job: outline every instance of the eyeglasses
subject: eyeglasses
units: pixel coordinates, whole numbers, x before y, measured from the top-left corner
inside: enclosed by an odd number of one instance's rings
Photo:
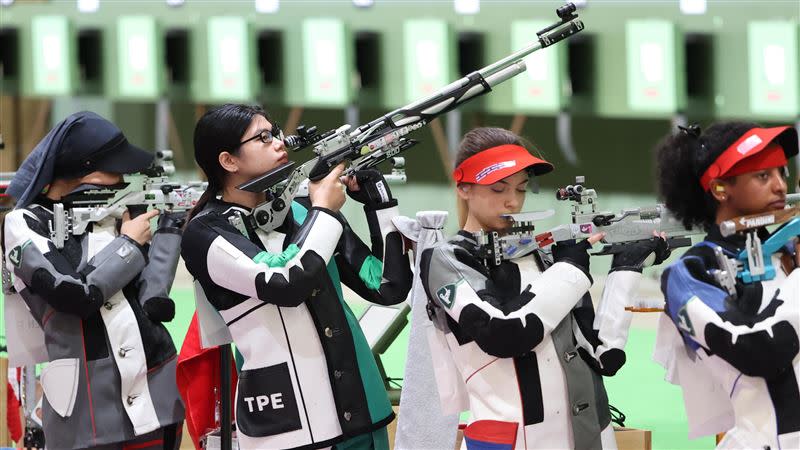
[[[284,134],[282,130],[277,125],[273,125],[273,130],[263,130],[256,135],[245,140],[239,143],[239,146],[243,145],[249,142],[254,140],[259,139],[265,144],[271,144],[274,138],[276,138],[282,141],[284,140]]]

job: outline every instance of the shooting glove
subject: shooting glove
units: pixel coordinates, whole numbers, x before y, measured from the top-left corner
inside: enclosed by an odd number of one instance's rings
[[[165,297],[155,297],[147,300],[143,305],[143,310],[152,321],[159,322],[169,322],[175,317],[175,305],[172,299]]]
[[[178,212],[162,212],[159,216],[157,230],[166,230],[177,231],[181,230],[185,222],[185,220],[188,212],[182,211]]]
[[[635,271],[641,273],[643,268],[660,264],[670,256],[671,250],[665,239],[653,237],[649,240],[634,242],[624,246],[622,251],[614,254],[610,272],[619,271]]]
[[[347,190],[347,194],[354,200],[365,205],[365,210],[375,210],[382,209],[397,205],[397,201],[393,198],[388,184],[383,176],[378,170],[372,169],[365,169],[356,171],[355,176],[360,189],[356,191]]]
[[[589,271],[590,261],[590,256],[589,251],[592,245],[585,239],[575,243],[561,242],[552,246],[552,254],[555,262],[565,262],[574,266],[581,270],[592,283],[593,281]]]
[[[175,303],[167,296],[173,283],[178,261],[182,228],[187,214],[185,211],[177,212],[164,211],[159,216],[157,229],[153,236],[148,255],[148,263],[139,278],[140,282],[139,288],[140,302],[145,313],[153,322],[169,322],[175,317]]]

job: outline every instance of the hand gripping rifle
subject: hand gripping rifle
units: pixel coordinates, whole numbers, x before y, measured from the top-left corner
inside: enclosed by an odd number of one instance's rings
[[[505,236],[500,237],[495,233],[478,232],[476,238],[481,246],[484,260],[499,265],[502,260],[511,259],[528,254],[538,248],[550,253],[553,244],[587,238],[593,234],[602,232],[606,235],[601,241],[604,249],[592,255],[607,255],[619,253],[629,244],[653,238],[653,232],[665,233],[670,248],[675,248],[691,246],[691,235],[704,233],[700,230],[685,228],[682,223],[675,219],[664,205],[626,209],[616,213],[599,210],[597,191],[584,185],[585,177],[577,176],[575,184],[557,190],[556,195],[558,200],[574,202],[571,217],[571,223],[559,225],[543,233],[535,234],[534,222],[554,215],[552,210],[543,212],[511,214],[505,217],[514,223]]]
[[[206,188],[207,183],[197,181],[184,184],[171,182],[168,177],[174,173],[171,150],[157,151],[154,165],[141,173],[123,175],[123,184],[100,187],[68,195],[53,207],[54,216],[49,225],[51,239],[57,248],[61,248],[70,235],[80,235],[84,233],[91,222],[97,222],[109,217],[121,218],[125,210],[130,210],[131,218],[143,213],[150,207],[156,208],[164,212],[184,212],[190,210],[195,205]]]
[[[733,257],[728,257],[720,247],[715,248],[715,253],[720,268],[711,272],[721,286],[727,290],[730,295],[736,296],[735,283],[737,277],[745,283],[769,280],[775,278],[776,273],[772,260],[772,255],[780,250],[800,235],[800,194],[788,194],[786,198],[786,209],[738,217],[720,223],[720,233],[726,237],[738,233],[746,235],[745,249]],[[762,242],[757,231],[764,226],[783,225]]]
[[[252,215],[257,226],[266,231],[271,231],[283,222],[289,210],[289,205],[306,179],[316,181],[327,175],[333,167],[342,162],[350,162],[346,174],[373,167],[414,146],[418,142],[405,136],[421,128],[437,117],[460,106],[471,99],[490,92],[493,87],[525,71],[526,67],[523,58],[536,51],[556,43],[581,31],[585,27],[575,13],[576,7],[569,3],[557,10],[559,21],[537,33],[538,40],[524,49],[451,83],[432,95],[391,112],[353,130],[348,124],[321,134],[317,133],[316,127],[298,129],[298,136],[290,136],[285,139],[287,147],[298,150],[311,145],[317,156],[297,167],[291,162],[237,187],[250,192],[270,192],[269,200],[255,208]]]

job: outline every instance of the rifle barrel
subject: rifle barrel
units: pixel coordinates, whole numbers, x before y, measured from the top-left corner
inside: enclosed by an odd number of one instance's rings
[[[582,30],[584,27],[583,23],[577,19],[573,19],[560,25],[553,31],[548,32],[544,37],[540,37],[537,41],[522,49],[478,71],[484,78],[490,77],[495,73],[506,68],[508,66],[518,62],[532,53],[545,47],[553,44]]]

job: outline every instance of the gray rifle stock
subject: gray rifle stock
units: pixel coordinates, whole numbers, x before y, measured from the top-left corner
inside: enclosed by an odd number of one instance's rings
[[[51,238],[57,248],[61,248],[70,235],[80,235],[86,232],[88,225],[110,217],[121,218],[125,210],[129,210],[132,218],[150,208],[156,208],[163,212],[184,212],[193,208],[207,187],[207,183],[198,181],[181,184],[170,181],[169,176],[175,172],[171,163],[172,155],[171,151],[160,151],[153,166],[143,173],[123,175],[123,184],[87,190],[64,197],[60,203],[56,203],[53,208],[54,216],[49,225]]]

